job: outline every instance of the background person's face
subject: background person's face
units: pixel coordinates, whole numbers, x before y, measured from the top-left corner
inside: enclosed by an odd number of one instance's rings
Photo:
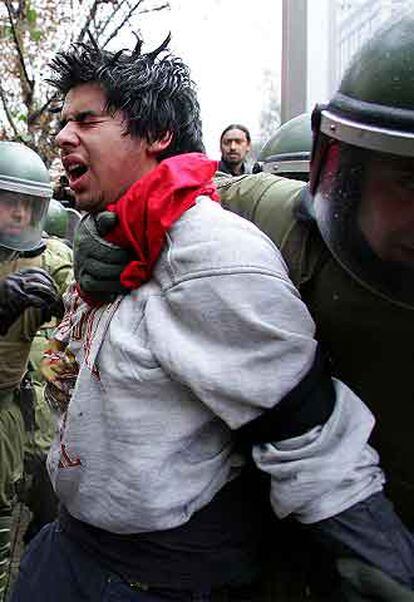
[[[19,198],[18,195],[12,193],[10,194],[1,192],[0,195],[0,232],[8,236],[19,236],[30,225],[32,214],[32,210],[30,201],[23,198]]]
[[[414,159],[394,159],[388,160],[373,160],[368,169],[367,180],[362,199],[358,217],[358,223],[366,239],[378,257],[385,261],[394,261],[414,266]]]
[[[66,97],[61,117],[62,129],[56,137],[56,141],[60,148],[62,161],[68,177],[70,188],[74,191],[77,208],[88,211],[100,211],[108,204],[116,201],[135,181],[157,166],[156,158],[148,151],[149,145],[145,140],[132,137],[125,132],[123,115],[119,112],[110,115],[105,109],[106,96],[99,84],[84,84],[71,89]]]
[[[231,129],[225,133],[221,141],[220,146],[222,157],[229,165],[240,165],[244,160],[250,148],[250,144],[247,139],[245,132],[238,129]]]

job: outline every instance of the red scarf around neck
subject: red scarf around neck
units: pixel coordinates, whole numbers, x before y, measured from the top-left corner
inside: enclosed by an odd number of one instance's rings
[[[187,153],[163,160],[157,167],[134,183],[116,203],[108,205],[106,209],[115,213],[118,217],[118,224],[105,238],[110,242],[131,250],[136,258],[127,265],[121,275],[121,282],[124,287],[131,290],[137,288],[151,278],[153,269],[165,242],[165,234],[174,223],[188,209],[195,205],[196,198],[201,195],[209,196],[213,201],[220,201],[212,179],[217,169],[217,162],[210,160],[202,153]]]

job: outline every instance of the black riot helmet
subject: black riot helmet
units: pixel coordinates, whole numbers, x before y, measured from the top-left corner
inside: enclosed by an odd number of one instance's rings
[[[253,169],[254,173],[262,171],[285,177],[304,181],[308,181],[309,177],[309,163],[312,145],[311,115],[308,113],[304,113],[293,118],[281,125],[275,133],[266,143],[261,150],[258,156],[257,161]]]
[[[414,309],[414,26],[414,19],[408,16],[386,25],[355,56],[344,77],[337,92],[327,105],[316,107],[312,116],[314,139],[311,162],[310,186],[313,197],[313,209],[321,233],[327,245],[340,264],[358,281],[373,292],[399,305]]]

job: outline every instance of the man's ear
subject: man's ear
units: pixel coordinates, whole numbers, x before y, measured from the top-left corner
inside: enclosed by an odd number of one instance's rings
[[[167,148],[170,144],[173,136],[171,132],[167,132],[163,137],[152,142],[148,147],[148,153],[157,156]]]

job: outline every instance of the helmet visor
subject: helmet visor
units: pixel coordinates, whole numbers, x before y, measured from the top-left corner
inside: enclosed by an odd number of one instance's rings
[[[271,156],[263,162],[262,170],[265,172],[293,179],[304,181],[309,181],[310,152],[304,152],[302,153],[287,153],[283,155],[275,156]]]
[[[361,148],[331,139],[328,145],[314,199],[315,215],[324,240],[341,265],[362,284],[377,294],[405,307],[414,307],[414,158],[378,152]]]
[[[8,190],[0,190],[0,246],[10,250],[21,251],[31,251],[36,249],[41,243],[42,234],[48,206],[49,202],[49,198],[7,191]]]

